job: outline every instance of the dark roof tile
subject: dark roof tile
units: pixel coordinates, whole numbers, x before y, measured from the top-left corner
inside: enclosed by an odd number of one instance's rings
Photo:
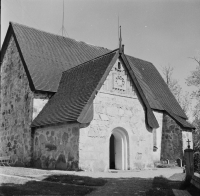
[[[92,94],[97,87],[101,79],[104,75],[106,70],[111,62],[117,51],[101,56],[101,57],[70,69],[64,72],[63,72],[58,91],[49,101],[42,110],[39,114],[34,120],[32,124],[32,127],[65,122],[73,121],[77,121],[84,107],[88,102]]]
[[[138,71],[141,75],[141,77],[138,77],[138,79],[150,104],[150,105],[153,109],[164,110],[168,111],[168,108],[175,114],[183,118],[187,119],[187,117],[175,98],[174,96],[169,89],[167,85],[157,70],[153,65],[152,63],[128,56],[129,61],[132,66],[132,69],[137,69]]]
[[[48,33],[28,27],[14,23],[12,23],[12,26],[25,61],[31,76],[36,89],[45,91],[56,92],[58,87],[62,71],[67,70],[75,66],[83,63],[87,61],[109,52],[109,50],[101,47],[94,46],[68,38]]]
[[[57,92],[57,91],[62,74],[62,72],[85,62],[107,53],[111,51],[105,48],[94,46],[78,41],[49,33],[15,23],[11,23],[10,26],[13,30],[15,35],[27,67],[36,90],[53,92]],[[144,93],[152,109],[169,111],[178,116],[186,119],[187,117],[174,97],[159,73],[151,63],[129,56],[127,56],[128,61]]]

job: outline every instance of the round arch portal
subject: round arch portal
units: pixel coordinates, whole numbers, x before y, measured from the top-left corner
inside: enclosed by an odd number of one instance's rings
[[[128,135],[126,131],[124,129],[120,128],[114,128],[110,137],[110,157],[109,155],[110,161],[110,169],[125,170],[129,169],[128,168]]]

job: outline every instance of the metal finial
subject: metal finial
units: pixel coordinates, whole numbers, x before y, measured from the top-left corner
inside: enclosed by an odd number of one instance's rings
[[[121,27],[120,25],[120,29],[119,42],[119,50],[121,54],[122,52],[122,40],[121,31]]]

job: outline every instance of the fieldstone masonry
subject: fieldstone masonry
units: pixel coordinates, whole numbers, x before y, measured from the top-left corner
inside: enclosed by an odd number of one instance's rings
[[[36,168],[51,169],[74,170],[78,169],[79,151],[78,153],[79,145],[79,125],[77,124],[69,124],[65,125],[60,125],[42,128],[36,129],[34,135],[34,144],[33,163]]]
[[[0,130],[0,143],[1,141],[0,149],[0,156],[11,156],[12,163],[19,166],[28,165],[30,164],[31,154],[31,135],[30,126],[32,118],[32,106],[33,94],[30,89],[28,79],[23,66],[15,43],[13,37],[12,37],[9,44],[1,66],[1,114],[0,121],[1,119]]]
[[[178,159],[182,159],[183,161],[183,153],[184,149],[186,149],[186,141],[188,138],[192,138],[192,133],[180,127],[171,117],[166,114],[164,114],[163,117],[163,126],[162,141],[161,156],[161,160],[165,160],[167,159],[171,161],[172,162],[176,161]],[[183,145],[183,141],[184,143],[185,145]],[[191,143],[191,147],[192,149],[192,145]]]

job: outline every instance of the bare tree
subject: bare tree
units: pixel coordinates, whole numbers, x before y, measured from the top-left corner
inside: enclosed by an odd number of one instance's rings
[[[188,92],[184,93],[181,86],[179,85],[178,80],[174,79],[173,76],[174,68],[169,65],[168,66],[164,66],[162,69],[163,76],[166,83],[178,102],[181,106],[185,113],[188,113],[191,104],[190,99],[190,94]]]
[[[196,128],[197,129],[193,131],[194,149],[196,151],[200,151],[200,56],[199,54],[199,58],[196,57],[190,58],[197,62],[198,65],[197,66],[195,70],[191,72],[191,75],[187,78],[186,83],[187,81],[188,86],[195,86],[196,88],[196,90],[192,93],[192,97],[196,100],[196,104],[194,108],[193,109],[193,113],[194,119],[193,124]]]
[[[196,61],[200,67],[200,58],[194,57],[188,57]]]
[[[189,87],[190,86],[195,86],[196,88],[196,89],[192,94],[192,96],[195,100],[196,98],[197,103],[195,108],[194,111],[194,117],[200,119],[200,56],[199,58],[195,57],[192,57],[194,58],[190,58],[194,60],[198,63],[199,67],[198,65],[195,70],[191,72],[191,74],[186,80],[186,81]]]

